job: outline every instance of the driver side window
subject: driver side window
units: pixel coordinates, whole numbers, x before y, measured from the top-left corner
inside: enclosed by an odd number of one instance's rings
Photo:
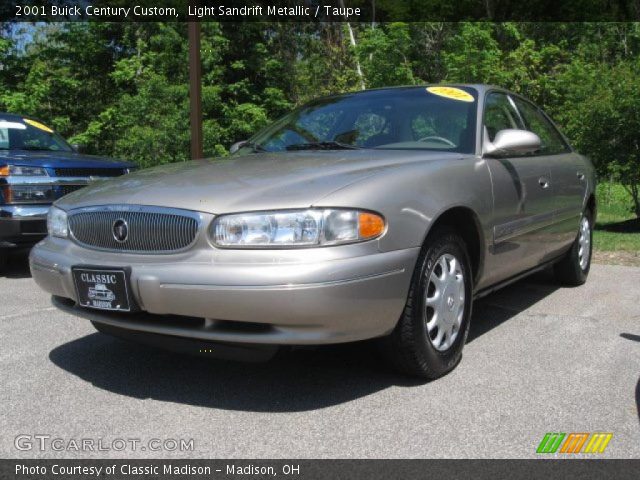
[[[517,112],[506,94],[498,92],[494,92],[489,94],[485,103],[484,118],[484,126],[488,135],[489,141],[493,141],[498,131],[506,129],[522,129],[523,125]]]

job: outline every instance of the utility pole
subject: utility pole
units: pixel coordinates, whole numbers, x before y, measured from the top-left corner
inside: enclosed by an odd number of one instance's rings
[[[200,44],[200,24],[197,22],[188,22],[189,74],[190,120],[191,139],[190,150],[192,159],[199,159],[203,157],[202,113],[201,98],[201,67]]]

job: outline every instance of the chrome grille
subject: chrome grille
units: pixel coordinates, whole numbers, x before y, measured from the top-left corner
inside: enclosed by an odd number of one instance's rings
[[[66,195],[78,190],[87,186],[88,185],[68,185],[64,184],[59,187],[59,191],[60,191],[59,197]]]
[[[151,207],[126,208],[110,207],[100,207],[70,212],[68,219],[70,231],[74,240],[86,247],[104,250],[138,253],[169,253],[185,249],[195,241],[199,227],[199,217],[196,213],[181,210],[167,209],[162,209]],[[117,241],[114,234],[114,223],[119,220],[124,220],[127,225],[128,234],[125,241]]]

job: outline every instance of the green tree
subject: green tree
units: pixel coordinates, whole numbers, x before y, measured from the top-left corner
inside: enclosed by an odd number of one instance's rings
[[[405,23],[392,23],[376,28],[366,28],[362,30],[359,43],[357,49],[357,53],[360,58],[367,87],[372,88],[385,86],[414,84],[418,81],[414,76],[410,57],[411,47],[411,33],[409,25]]]
[[[202,23],[203,121],[205,155],[225,155],[231,143],[245,139],[275,118],[301,103],[322,95],[359,90],[362,81],[370,88],[390,85],[446,82],[490,83],[516,90],[540,104],[567,134],[574,147],[593,158],[601,175],[621,180],[632,195],[635,210],[638,214],[638,93],[640,89],[640,23],[476,23],[472,22],[376,23],[390,14],[420,15],[420,10],[434,10],[445,16],[467,11],[496,19],[502,11],[494,0],[480,4],[471,0],[450,4],[428,1],[417,4],[387,0],[358,0],[358,5],[370,6],[371,23],[350,24],[325,22],[313,23]],[[58,24],[0,24],[0,109],[39,117],[75,142],[86,144],[91,153],[123,157],[145,166],[189,160],[188,62],[186,25],[174,23],[124,23],[73,22]],[[356,72],[360,64],[363,78]]]
[[[579,150],[589,154],[596,165],[601,176],[607,178],[611,176],[622,184],[629,193],[633,203],[632,208],[636,216],[640,217],[640,132],[640,91],[637,84],[640,77],[640,62],[622,62],[611,67],[588,65],[575,62],[564,74],[576,82],[575,90],[566,92],[567,101],[563,118],[569,133],[575,140],[575,144]]]

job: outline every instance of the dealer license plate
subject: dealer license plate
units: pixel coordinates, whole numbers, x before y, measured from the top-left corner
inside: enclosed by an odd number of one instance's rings
[[[110,269],[101,269],[73,268],[73,276],[79,305],[85,307],[104,310],[131,311],[131,306],[127,282],[127,278],[124,270]]]

